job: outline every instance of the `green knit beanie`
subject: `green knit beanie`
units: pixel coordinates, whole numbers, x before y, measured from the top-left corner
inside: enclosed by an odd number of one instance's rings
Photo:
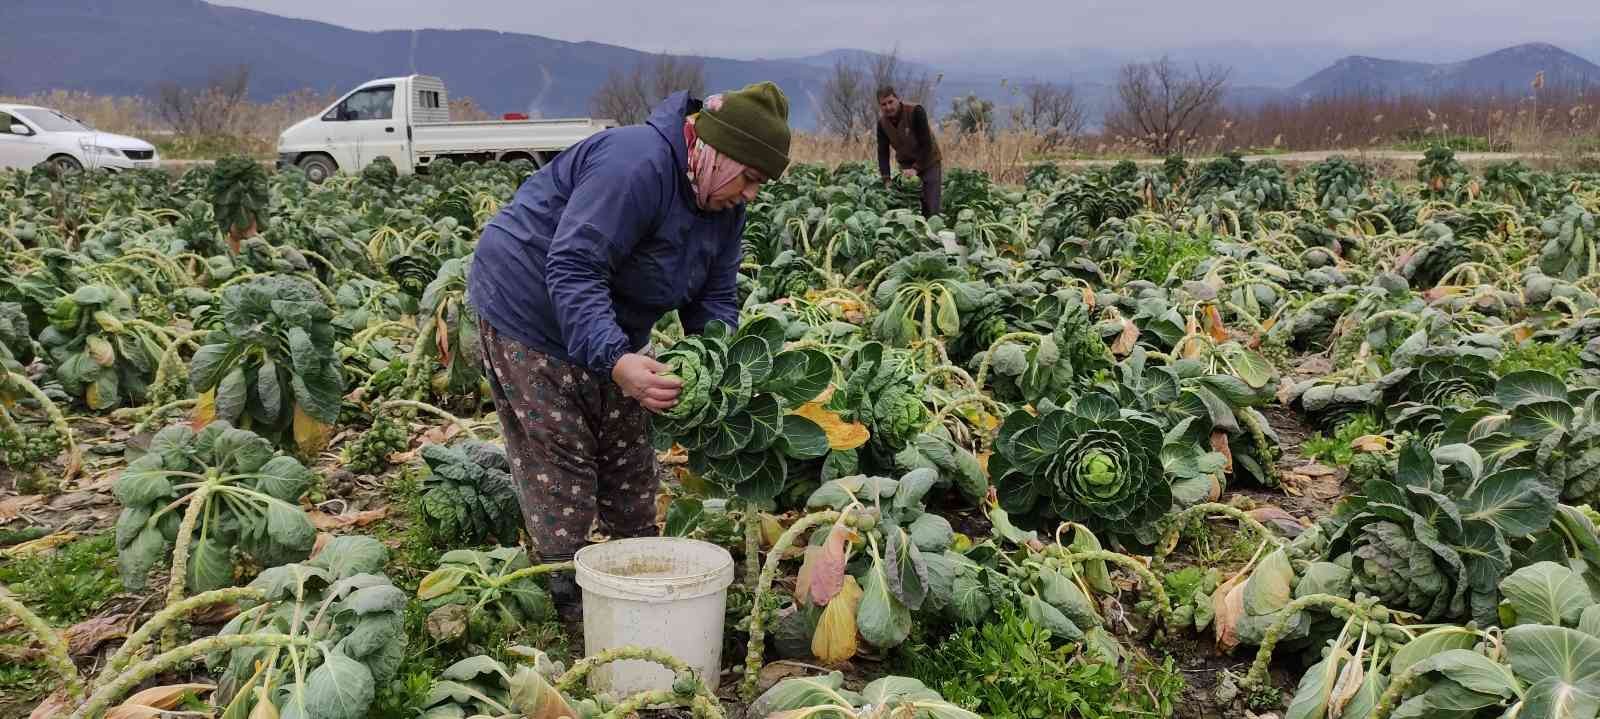
[[[715,149],[733,160],[759,171],[772,180],[780,177],[789,164],[790,132],[788,125],[788,101],[780,89],[772,82],[760,82],[736,91],[722,93],[718,107],[713,97],[699,113],[696,128],[697,135]]]

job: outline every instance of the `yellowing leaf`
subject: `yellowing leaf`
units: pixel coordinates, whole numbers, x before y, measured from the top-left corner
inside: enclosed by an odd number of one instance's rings
[[[758,514],[763,548],[769,549],[774,546],[783,533],[784,528],[775,516],[764,512]]]
[[[110,341],[97,333],[86,338],[85,348],[91,358],[102,367],[110,367],[115,363],[116,359],[115,351]]]
[[[1230,651],[1240,643],[1236,626],[1243,615],[1243,583],[1244,575],[1235,575],[1218,586],[1212,597],[1214,618],[1213,626],[1217,649],[1224,651]]]
[[[326,447],[330,440],[333,432],[333,426],[312,417],[297,403],[295,407],[293,418],[293,436],[297,447],[306,455],[314,455]]]
[[[1212,338],[1219,343],[1227,342],[1229,338],[1228,332],[1224,324],[1220,314],[1216,306],[1213,304],[1206,306],[1205,314],[1207,331]]]
[[[32,556],[52,550],[76,539],[78,535],[73,532],[61,532],[18,544],[0,551],[0,555],[12,559]]]
[[[818,399],[803,405],[792,414],[810,419],[823,429],[828,439],[830,448],[835,451],[843,451],[855,449],[865,444],[870,437],[870,433],[864,424],[857,422],[846,422],[837,414],[826,409],[823,404],[824,399]]]
[[[1139,335],[1139,329],[1131,320],[1121,319],[1123,327],[1117,339],[1112,344],[1110,348],[1113,353],[1118,356],[1125,356],[1131,353],[1137,343]]]
[[[449,593],[457,588],[468,573],[467,568],[457,565],[446,565],[435,570],[423,578],[419,583],[417,593],[418,599],[429,600]]]
[[[858,648],[857,621],[857,611],[863,592],[853,577],[847,576],[840,591],[822,612],[812,641],[812,652],[823,665],[841,664],[855,656]]]
[[[160,716],[163,710],[170,710],[178,706],[185,696],[211,691],[216,687],[210,684],[190,683],[152,687],[132,695],[120,705],[107,712],[106,719],[154,719]]]
[[[194,430],[199,431],[212,422],[216,418],[215,397],[214,389],[199,394],[194,409],[193,419],[191,425]]]

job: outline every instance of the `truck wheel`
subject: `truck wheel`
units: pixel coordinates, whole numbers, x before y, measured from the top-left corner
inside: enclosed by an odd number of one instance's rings
[[[337,172],[337,165],[331,158],[324,155],[310,155],[300,160],[298,165],[312,183],[320,183],[327,179]]]
[[[68,155],[55,155],[46,161],[62,174],[81,171],[83,168],[82,164],[76,159]]]

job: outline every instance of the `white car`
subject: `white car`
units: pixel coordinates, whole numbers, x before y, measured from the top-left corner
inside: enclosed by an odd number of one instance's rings
[[[78,120],[56,110],[35,106],[0,104],[0,169],[28,169],[44,163],[51,163],[63,170],[102,169],[124,170],[160,167],[160,159],[154,145],[136,138],[97,131]]]

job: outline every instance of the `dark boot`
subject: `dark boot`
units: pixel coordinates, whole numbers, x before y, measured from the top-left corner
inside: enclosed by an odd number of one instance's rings
[[[581,590],[576,583],[573,571],[565,570],[545,574],[553,605],[563,622],[576,622],[582,619],[582,597]],[[544,564],[570,562],[574,559],[572,554],[553,554],[539,553],[539,563]]]

